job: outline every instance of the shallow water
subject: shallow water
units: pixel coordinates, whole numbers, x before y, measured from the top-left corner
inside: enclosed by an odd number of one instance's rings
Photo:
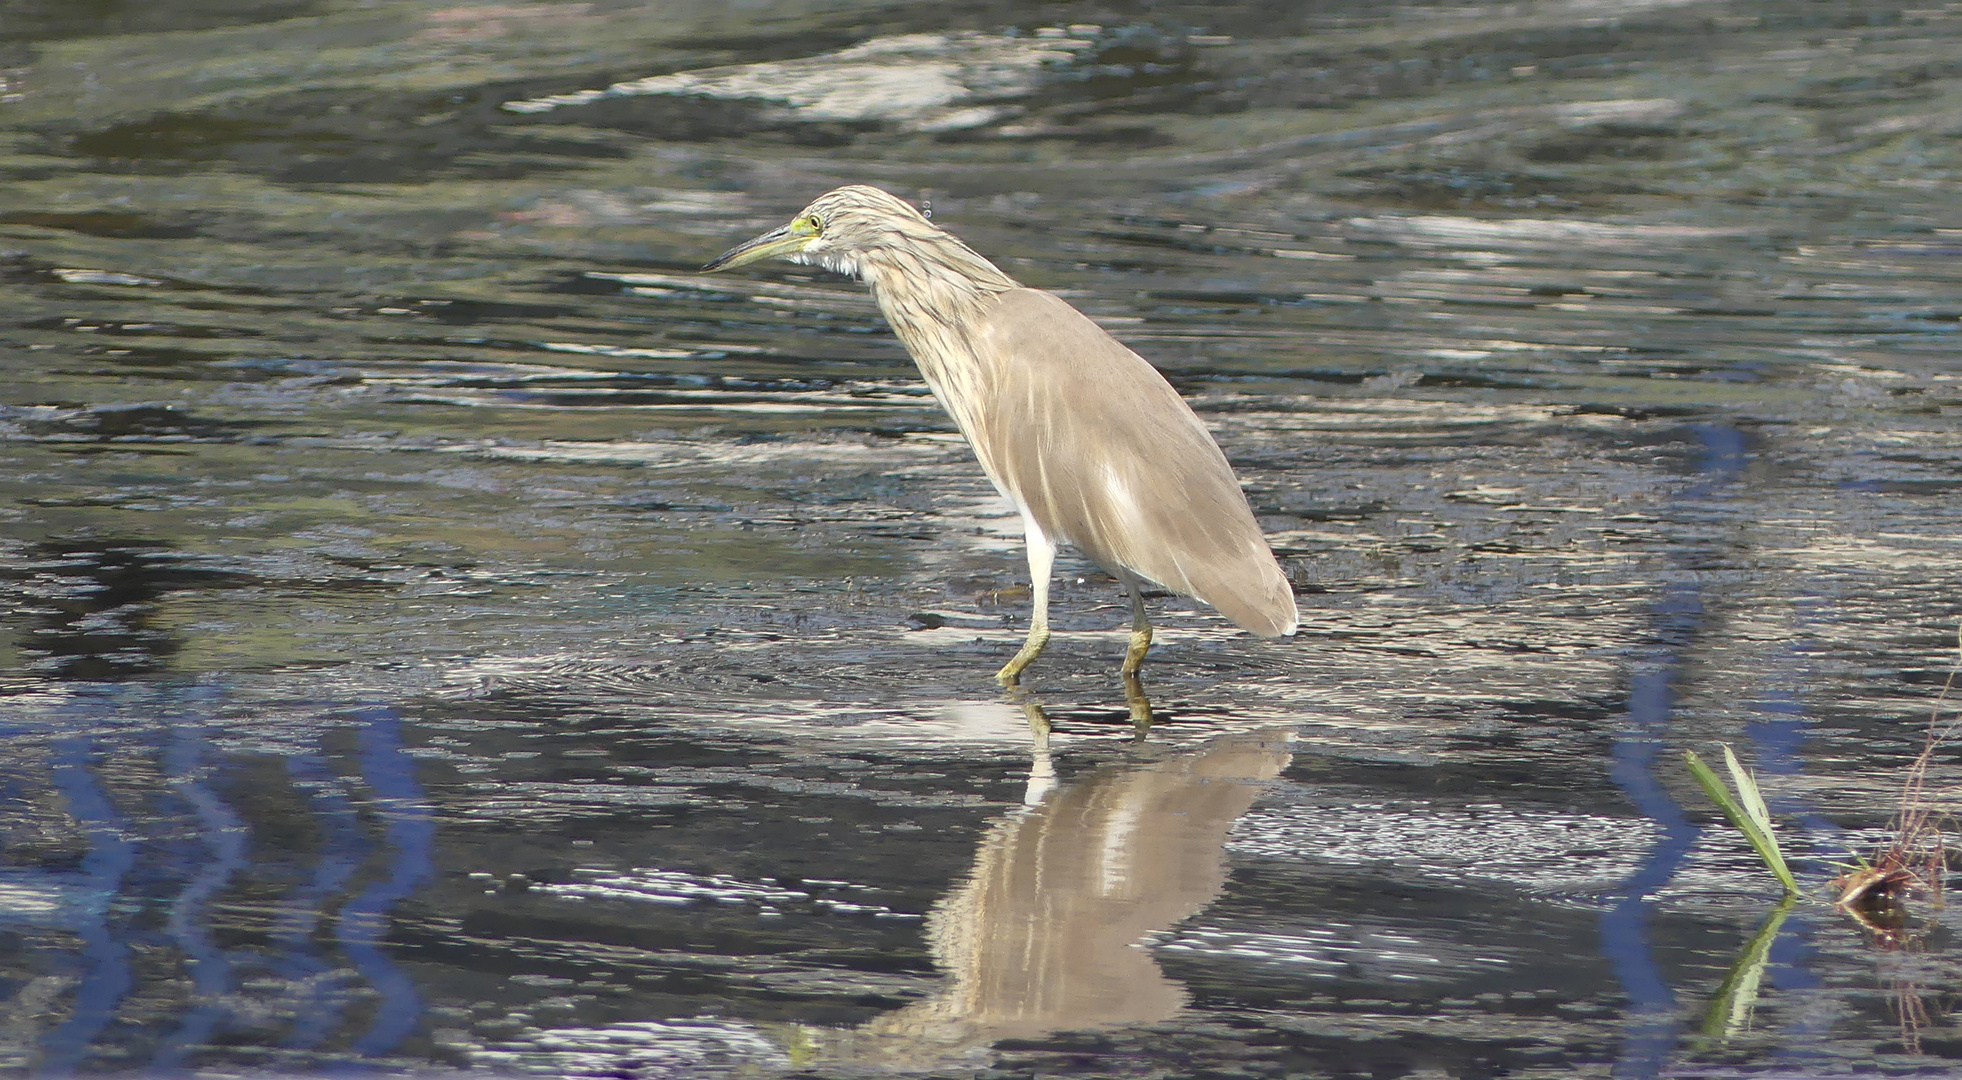
[[[0,4],[0,707],[7,805],[0,877],[0,1068],[24,1074],[490,1070],[592,1075],[1606,1076],[1946,1072],[1962,1045],[1946,1012],[1961,969],[1950,913],[1917,905],[1902,949],[1814,902],[1791,908],[1680,766],[1728,741],[1759,771],[1794,850],[1827,859],[1876,843],[1956,653],[1962,325],[1962,10],[1885,4],[1612,2],[1192,5],[565,4],[308,1]],[[1018,698],[990,682],[1027,623],[1020,532],[856,284],[785,265],[704,278],[694,268],[842,181],[883,183],[1030,284],[1057,290],[1163,368],[1219,436],[1301,594],[1302,633],[1260,642],[1181,597],[1157,597],[1150,733],[1137,742],[1115,670],[1129,613],[1114,582],[1065,555],[1053,607],[1061,631]],[[1957,811],[1952,753],[1931,774],[1940,809]]]

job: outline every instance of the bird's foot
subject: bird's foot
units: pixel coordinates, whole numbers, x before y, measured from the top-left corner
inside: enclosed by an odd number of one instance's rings
[[[1152,642],[1152,632],[1148,624],[1134,628],[1130,636],[1129,644],[1121,671],[1126,680],[1135,680]]]
[[[1033,748],[1040,753],[1047,753],[1052,725],[1042,705],[1032,693],[1018,686],[1009,689],[1008,699],[1020,707],[1029,726],[1033,740]]]
[[[1021,673],[1040,655],[1051,635],[1047,627],[1033,627],[1016,655],[996,673],[996,679],[1003,687],[1012,687],[1018,684]]]

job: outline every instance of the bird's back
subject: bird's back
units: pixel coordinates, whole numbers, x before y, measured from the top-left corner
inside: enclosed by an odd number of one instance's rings
[[[1292,633],[1299,621],[1295,599],[1223,454],[1196,415],[1156,369],[1058,297],[1038,290],[1020,288],[1002,292],[967,331],[982,372],[961,423],[990,476],[1050,535],[1068,541],[1106,569],[1122,570],[1210,604],[1246,631],[1268,636]]]

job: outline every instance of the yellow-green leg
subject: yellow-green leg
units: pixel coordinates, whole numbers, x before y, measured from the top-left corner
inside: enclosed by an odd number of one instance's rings
[[[1030,628],[1021,649],[997,673],[997,681],[1005,687],[1016,685],[1023,670],[1041,654],[1051,635],[1048,616],[1049,586],[1056,548],[1039,526],[1024,514],[1025,536],[1031,573],[1033,602]]]
[[[1139,739],[1143,739],[1153,720],[1151,706],[1140,681],[1139,671],[1152,641],[1152,633],[1139,583],[1127,578],[1124,583],[1131,597],[1133,610],[1133,627],[1122,671],[1128,708]]]
[[[1135,679],[1152,642],[1152,629],[1147,616],[1141,589],[1135,581],[1126,580],[1125,584],[1132,600],[1133,625],[1128,648],[1122,669],[1123,675],[1128,679]]]

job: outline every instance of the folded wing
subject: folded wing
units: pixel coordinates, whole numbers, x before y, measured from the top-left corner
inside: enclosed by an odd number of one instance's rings
[[[1123,570],[1171,590],[1201,599],[1249,632],[1268,636],[1293,633],[1299,619],[1294,597],[1222,452],[1190,407],[1151,365],[1059,298],[1037,289],[1014,289],[1003,294],[973,329],[975,352],[986,366],[969,436],[988,473],[1051,535],[1068,541],[1107,570]]]

